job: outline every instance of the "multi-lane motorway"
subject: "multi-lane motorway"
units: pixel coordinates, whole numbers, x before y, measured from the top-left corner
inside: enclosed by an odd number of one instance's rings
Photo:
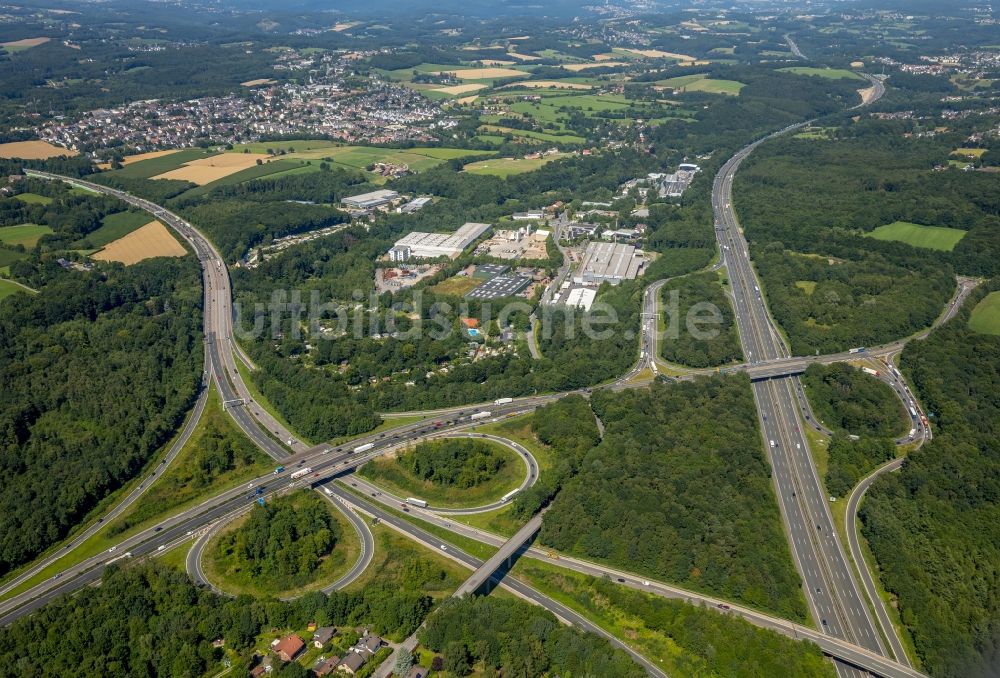
[[[796,377],[777,377],[752,383],[766,451],[771,462],[774,484],[793,555],[803,581],[808,603],[818,627],[828,634],[848,640],[878,654],[886,654],[887,649],[882,637],[889,638],[892,655],[901,663],[908,662],[891,624],[886,628],[877,627],[853,576],[834,526],[828,500],[815,468],[799,418]],[[740,164],[761,143],[762,139],[741,150],[723,166],[715,179],[712,196],[719,246],[726,254],[733,294],[734,310],[744,354],[751,366],[757,363],[789,358],[787,348],[772,321],[750,260],[747,244],[732,206],[732,182]],[[846,663],[837,662],[838,673],[843,676],[859,675],[859,670]],[[796,124],[778,133],[784,133],[802,127]]]
[[[872,667],[873,658],[885,651],[845,561],[797,418],[791,378],[755,382],[754,389],[760,408],[765,444],[775,466],[775,482],[793,549],[809,592],[810,605],[818,624],[840,648],[829,652],[848,660],[852,651],[872,656],[856,664]],[[356,446],[371,442],[373,450],[353,456],[347,446],[306,446],[253,400],[235,367],[231,299],[227,269],[211,244],[188,223],[159,206],[100,185],[73,179],[74,183],[115,196],[148,211],[182,235],[194,249],[205,271],[207,364],[236,422],[259,446],[292,470],[308,466],[313,469],[303,485],[349,470],[393,445],[472,423],[467,416],[483,408],[470,406],[431,413],[442,420],[420,422],[352,442]],[[731,176],[759,141],[734,156],[717,177],[713,200],[718,222],[717,233],[734,288],[734,306],[749,369],[790,358],[766,310],[731,203]],[[58,595],[97,579],[105,563],[116,558],[137,557],[185,539],[215,523],[246,509],[248,488],[240,488],[212,499],[123,542],[115,551],[90,558],[30,591],[0,603],[0,623],[6,623]],[[658,352],[655,343],[655,302],[659,287],[647,291],[644,306],[642,353],[640,362],[652,361]],[[565,394],[518,399],[504,406],[482,406],[496,416],[528,411]],[[292,483],[286,474],[259,479],[251,484],[263,486],[265,494],[287,489]],[[543,597],[538,602],[555,611],[556,603]],[[846,663],[837,666],[844,673],[852,671]],[[895,655],[905,663],[905,653]],[[894,637],[890,624],[887,637]],[[693,601],[699,596],[685,593]]]

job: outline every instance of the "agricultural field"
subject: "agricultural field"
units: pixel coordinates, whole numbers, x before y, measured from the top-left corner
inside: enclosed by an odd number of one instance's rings
[[[1000,292],[994,291],[989,294],[978,303],[971,313],[968,323],[969,327],[973,330],[981,333],[1000,336]]]
[[[904,242],[915,247],[945,251],[951,251],[967,232],[963,230],[944,227],[920,225],[908,222],[898,221],[891,224],[881,226],[865,235],[880,240]]]
[[[569,71],[578,72],[594,68],[617,67],[630,65],[627,63],[629,62],[609,60],[590,63],[585,63],[563,64],[562,68]]]
[[[805,67],[785,67],[777,70],[799,75],[814,76],[830,79],[851,79],[864,80],[861,76],[851,71],[844,69]]]
[[[236,173],[256,166],[258,160],[262,163],[270,162],[274,157],[266,154],[240,153],[225,153],[188,162],[179,167],[150,178],[155,179],[164,179],[186,181],[202,186],[224,178]]]
[[[688,65],[698,63],[698,60],[694,57],[689,55],[669,52],[653,49],[614,48],[612,52],[614,56],[630,58],[642,58],[653,59],[664,58],[676,60],[682,65]]]
[[[500,67],[488,67],[484,68],[466,68],[454,70],[443,70],[442,73],[448,73],[461,80],[493,80],[514,77],[524,77],[529,74],[524,71],[510,68]]]
[[[45,141],[35,140],[15,142],[0,143],[0,158],[7,159],[15,158],[24,160],[41,159],[46,159],[54,157],[70,157],[78,155],[76,151],[55,146]]]
[[[318,166],[310,167],[304,160],[297,163],[287,159],[287,155],[281,159],[277,159],[257,165],[256,164],[206,184],[194,187],[183,193],[180,197],[189,198],[206,193],[219,186],[233,185],[259,178],[298,170],[305,171],[318,171]]]
[[[294,152],[281,157],[289,159],[321,160],[355,169],[364,169],[375,162],[385,162],[397,164],[405,164],[413,171],[423,171],[451,159],[491,152],[474,150],[447,148],[419,148],[399,149],[359,146],[335,146],[300,152],[296,143]],[[288,142],[290,146],[294,143]]]
[[[554,160],[564,156],[566,154],[554,154],[534,159],[514,158],[499,158],[480,161],[471,163],[464,166],[463,171],[478,174],[486,174],[505,178],[511,175],[518,174],[535,170]]]
[[[548,80],[532,80],[530,81],[524,81],[516,83],[516,86],[520,88],[541,89],[559,89],[586,90],[594,89],[592,85],[570,81]]]
[[[75,246],[84,249],[95,249],[100,248],[131,233],[149,222],[149,215],[144,213],[126,211],[107,215],[102,220],[102,226],[77,242]]]
[[[52,229],[45,225],[40,225],[28,223],[19,225],[4,227],[0,227],[0,242],[10,245],[22,245],[26,248],[33,248],[37,243],[41,236],[52,233]]]
[[[745,84],[737,81],[709,78],[706,73],[681,76],[655,82],[657,86],[679,89],[689,92],[702,92],[716,94],[738,95]]]
[[[133,232],[111,243],[100,251],[92,255],[94,259],[102,261],[116,261],[126,264],[133,264],[146,259],[163,256],[175,257],[184,256],[187,252],[160,221],[153,221]]]
[[[429,91],[433,91],[449,95],[459,95],[468,94],[486,88],[487,85],[480,83],[467,83],[467,84],[448,86],[438,87]]]
[[[52,203],[52,198],[34,193],[22,193],[15,196],[14,197],[24,203],[29,204],[34,204],[47,205]]]
[[[542,142],[576,144],[582,144],[586,141],[583,137],[569,134],[561,135],[530,130],[524,130],[494,125],[482,125],[479,130],[490,136],[496,135],[498,142],[503,140],[503,135],[509,134],[514,137],[519,137],[536,140]]]
[[[0,45],[6,52],[16,52],[26,50],[48,42],[52,39],[48,37],[37,37],[35,38],[28,38],[19,40],[0,43]]]
[[[175,152],[162,154],[146,159],[136,161],[120,169],[112,171],[112,175],[135,179],[147,179],[182,167],[185,163],[209,157],[214,153],[201,149],[183,149]]]
[[[259,79],[251,80],[240,83],[242,87],[254,87],[274,84],[278,81],[270,78],[261,78]]]
[[[126,166],[139,162],[169,155],[176,153],[181,149],[170,149],[166,150],[155,151],[124,156],[121,161],[122,166]],[[107,170],[111,168],[111,163],[101,163],[97,165],[100,169]]]
[[[977,160],[981,158],[984,153],[988,150],[984,148],[959,148],[952,151],[951,155],[956,156],[973,159]]]
[[[13,263],[22,259],[26,258],[26,254],[6,249],[0,249],[0,272],[6,273],[9,272],[9,266]]]
[[[10,280],[0,279],[0,300],[1,300],[18,292],[23,292],[31,294],[32,292]]]

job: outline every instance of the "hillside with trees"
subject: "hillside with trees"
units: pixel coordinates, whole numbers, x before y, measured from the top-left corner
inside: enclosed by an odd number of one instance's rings
[[[911,635],[924,668],[930,675],[951,678],[994,676],[1000,661],[1000,577],[996,566],[1000,561],[1000,425],[1000,337],[974,332],[967,327],[969,312],[988,290],[981,290],[971,295],[958,315],[923,341],[910,342],[902,353],[901,366],[928,411],[935,438],[910,454],[900,472],[881,476],[870,489],[860,512],[864,532],[878,563],[883,585],[897,600],[901,618]]]
[[[429,618],[427,624],[418,634],[420,643],[443,656],[442,670],[455,677],[470,675],[475,671],[482,675],[497,675],[502,668],[503,675],[513,678],[532,678],[545,675],[614,676],[618,678],[641,678],[646,672],[624,652],[613,647],[604,639],[561,624],[552,613],[518,599],[470,596],[446,601]]]
[[[531,429],[540,441],[552,449],[556,457],[552,468],[538,478],[535,484],[519,493],[512,504],[511,514],[520,519],[527,520],[550,501],[562,487],[564,482],[577,472],[588,451],[602,439],[589,401],[578,395],[570,395],[536,409],[531,415]]]
[[[797,620],[805,619],[805,607],[770,481],[770,467],[761,447],[754,404],[747,377],[718,377],[668,385],[654,383],[650,389],[615,392],[595,391],[590,401],[606,428],[602,441],[585,454],[578,473],[566,482],[545,517],[538,541],[561,551],[590,558],[734,600]]]
[[[37,269],[48,281],[37,296],[15,295],[0,302],[0,463],[0,575],[29,560],[60,539],[105,498],[141,472],[163,444],[170,440],[199,391],[202,370],[201,301],[198,265],[191,259],[157,259],[126,267],[112,264],[91,272],[65,271],[56,263]]]

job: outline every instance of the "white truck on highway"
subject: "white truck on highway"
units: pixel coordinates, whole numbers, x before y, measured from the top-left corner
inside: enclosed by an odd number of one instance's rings
[[[428,504],[423,500],[411,497],[409,497],[405,500],[408,504],[422,508],[426,508]]]
[[[518,488],[507,493],[501,497],[500,502],[505,503],[512,499],[520,491]]]
[[[862,367],[863,372],[872,376],[877,377],[879,376],[879,372],[875,370],[868,367]]]
[[[513,398],[509,397],[504,397],[506,398],[500,398],[495,400],[494,403],[495,404],[499,405],[506,404],[513,402]]]
[[[487,411],[478,412],[470,415],[470,420],[479,420],[488,418],[491,416],[491,412]]]
[[[373,449],[375,443],[368,443],[355,447],[352,451],[352,453],[361,453]]]
[[[311,467],[305,467],[291,474],[291,479],[296,479],[301,478],[307,475],[312,471]]]

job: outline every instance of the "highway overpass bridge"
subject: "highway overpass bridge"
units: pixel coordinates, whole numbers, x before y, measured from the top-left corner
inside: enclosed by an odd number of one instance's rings
[[[515,555],[524,548],[541,528],[543,511],[537,514],[530,520],[498,550],[495,554],[476,569],[473,573],[454,593],[454,597],[460,597],[473,594],[489,581],[501,566],[511,567]]]

